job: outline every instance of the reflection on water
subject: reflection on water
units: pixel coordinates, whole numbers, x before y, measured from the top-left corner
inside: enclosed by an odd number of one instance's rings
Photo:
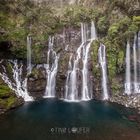
[[[112,104],[105,102],[100,102],[92,100],[88,102],[70,103],[64,102],[59,100],[51,99],[47,99],[40,101],[27,103],[23,106],[15,110],[0,118],[0,139],[3,140],[60,140],[71,140],[69,139],[78,140],[127,140],[131,139],[140,140],[140,131],[135,123],[128,121],[124,116],[123,111],[126,114],[131,114],[131,110],[126,109],[120,106]]]

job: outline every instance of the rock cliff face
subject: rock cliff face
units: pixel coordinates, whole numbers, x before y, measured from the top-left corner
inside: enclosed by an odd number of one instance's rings
[[[28,90],[30,96],[34,97],[34,99],[38,99],[43,97],[44,95],[45,90],[47,82],[46,77],[45,69],[43,67],[38,69],[35,68],[33,69],[31,74],[28,76],[28,80],[27,84]]]
[[[57,96],[60,97],[64,97],[65,87],[67,75],[68,69],[68,65],[71,54],[77,53],[76,52],[76,51],[79,46],[81,42],[81,38],[80,29],[78,29],[71,27],[67,27],[69,28],[64,28],[61,33],[56,35],[55,47],[58,51],[56,52],[60,54],[58,70],[58,73],[56,79],[56,86]]]
[[[54,35],[54,49],[59,56],[58,66],[58,70],[56,78],[56,96],[59,98],[64,98],[66,80],[67,76],[69,60],[71,55],[75,55],[76,52],[81,43],[81,36],[80,27],[75,28],[75,27],[70,26],[64,28],[60,31]],[[31,95],[36,98],[41,97],[42,97],[45,91],[46,86],[47,82],[47,73],[45,73],[43,66],[44,68],[43,64],[40,69],[39,69],[35,66],[31,74],[28,78],[28,89]],[[47,58],[48,44],[45,49],[42,52],[42,56],[44,56],[44,58],[42,61],[42,63],[47,63]],[[90,73],[93,73],[93,61],[90,56],[88,65]],[[92,87],[94,84],[93,75],[93,77],[91,79],[92,83]],[[92,50],[92,46],[91,48],[90,52]],[[82,68],[82,63],[80,67]],[[91,57],[91,52],[90,55]]]
[[[75,28],[70,26],[71,27],[66,27],[54,35],[54,49],[59,56],[58,70],[56,78],[56,97],[60,98],[64,97],[66,80],[67,76],[68,66],[68,64],[71,54],[75,54],[78,47],[80,46],[81,42],[81,36],[80,27]],[[46,71],[44,67],[44,64],[48,62],[47,61],[48,41],[45,48],[41,53],[44,59],[42,59],[42,64],[32,64],[34,65],[32,71],[32,72],[28,77],[28,89],[29,93],[33,98],[37,100],[42,98],[44,95],[47,83],[47,76]],[[132,107],[139,108],[139,97],[135,96],[127,97],[129,96],[122,95],[124,91],[124,73],[120,74],[122,75],[117,75],[112,79],[108,81],[108,85],[109,91],[112,95],[110,99],[111,102],[116,102],[120,104],[124,105],[128,107]],[[102,98],[101,77],[101,72],[99,67],[98,58],[98,50],[99,46],[94,45],[99,42],[93,42],[93,44],[90,49],[90,56],[88,68],[92,74],[92,76],[90,80],[92,81],[93,93],[93,98],[96,99],[100,100]],[[5,104],[1,103],[1,112],[2,112],[15,107],[18,106],[23,103],[23,99],[19,98],[16,97],[12,91],[9,92],[11,93],[5,94],[0,98],[8,103],[8,107],[5,107]],[[13,101],[9,105],[8,101],[10,98],[10,101],[12,97]],[[110,74],[109,71],[108,74]],[[113,81],[113,83],[110,82]],[[26,66],[25,69],[26,71]]]
[[[124,91],[125,59],[125,48],[127,39],[133,40],[133,35],[139,31],[140,23],[140,18],[138,13],[140,5],[140,1],[124,0],[113,1],[105,0],[107,1],[99,0],[36,0],[29,0],[31,1],[35,1],[36,5],[32,4],[25,0],[21,1],[19,5],[17,0],[12,1],[2,1],[0,4],[0,9],[2,9],[2,13],[0,16],[1,21],[0,22],[1,27],[0,30],[0,51],[1,49],[0,56],[3,59],[8,59],[10,58],[19,59],[23,61],[25,65],[24,71],[26,71],[26,39],[27,35],[31,35],[32,39],[32,54],[33,71],[28,77],[28,90],[35,99],[40,99],[44,94],[47,83],[46,71],[43,65],[47,63],[48,41],[49,36],[54,36],[54,50],[59,56],[58,70],[56,78],[56,91],[57,97],[62,97],[64,96],[66,80],[68,68],[68,64],[71,54],[75,54],[75,53],[81,42],[80,24],[81,22],[90,23],[93,19],[97,28],[98,40],[92,43],[90,50],[90,56],[88,68],[92,74],[91,79],[93,90],[93,99],[101,99],[102,92],[101,83],[101,72],[98,61],[98,52],[99,44],[102,43],[106,45],[108,75],[108,87],[111,94],[111,101],[121,103],[133,107],[139,106],[139,100],[133,100],[133,97],[122,96]],[[4,103],[1,108],[7,108],[7,104],[5,102],[9,104],[9,98],[15,98],[15,95],[10,91],[11,94],[7,94],[1,89],[2,93],[5,93],[0,102]],[[7,66],[9,70],[9,77],[11,70],[9,66]],[[132,104],[129,102],[132,98]]]

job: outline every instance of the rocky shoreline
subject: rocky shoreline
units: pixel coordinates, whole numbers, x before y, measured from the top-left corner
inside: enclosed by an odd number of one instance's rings
[[[115,103],[122,105],[126,107],[133,108],[139,111],[138,112],[140,115],[140,95],[138,94],[135,95],[128,95],[130,96],[126,95],[115,95],[111,97],[109,101]]]

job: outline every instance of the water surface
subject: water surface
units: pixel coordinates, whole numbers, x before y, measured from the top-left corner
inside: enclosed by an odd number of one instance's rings
[[[132,110],[123,107],[118,105],[105,102],[101,102],[92,100],[88,102],[72,103],[64,102],[60,100],[52,99],[45,99],[40,101],[27,103],[21,107],[10,112],[5,115],[0,117],[0,140],[59,140],[100,140],[140,140],[140,130],[135,122],[129,121],[125,116],[133,113]]]

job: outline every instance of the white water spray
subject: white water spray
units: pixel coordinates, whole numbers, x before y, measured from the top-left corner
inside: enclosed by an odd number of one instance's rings
[[[32,41],[31,36],[27,36],[27,73],[30,74],[32,70],[31,57],[31,49]]]
[[[70,85],[69,84],[70,76],[72,69],[72,56],[74,55],[71,54],[68,66],[67,79],[66,79],[65,92],[65,99],[66,99],[70,98],[67,96],[69,96],[68,92],[69,94],[69,89]]]
[[[107,81],[108,81],[107,74],[107,70],[106,55],[106,49],[104,45],[102,44],[101,44],[98,51],[99,61],[101,67],[102,73],[102,86],[103,96],[103,100],[108,100],[109,98],[108,92],[108,88]]]
[[[125,80],[126,78],[125,87],[125,93],[129,95],[131,94],[131,68],[130,55],[130,44],[128,40],[127,42],[126,55],[126,75]]]
[[[134,71],[132,75],[131,72],[131,53],[130,44],[131,43],[127,42],[126,55],[126,76],[125,80],[126,78],[125,85],[125,94],[129,95],[132,94],[136,94],[140,93],[140,77],[139,79],[140,72],[139,67],[140,69],[140,33],[139,31],[138,36],[136,35],[134,36],[133,49],[133,71]]]
[[[138,76],[137,80],[138,84],[137,85],[137,93],[140,93],[140,31],[138,32],[137,41],[137,51],[138,49],[137,54],[137,65],[138,63],[137,71],[138,73],[137,78]]]
[[[13,76],[12,74],[13,81],[11,81],[7,74],[7,73],[6,69],[4,65],[2,65],[3,71],[4,72],[0,73],[1,76],[4,81],[9,87],[11,89],[14,91],[15,91],[16,95],[23,98],[26,101],[31,101],[34,99],[30,96],[29,95],[27,89],[27,79],[26,77],[23,81],[22,78],[23,69],[23,65],[22,63],[18,64],[17,60],[13,60],[15,61],[11,61],[7,63],[11,66],[12,70],[12,72]]]
[[[89,39],[88,34],[88,28],[87,24],[81,23],[81,40],[82,42],[78,49],[77,48],[76,54],[73,61],[73,68],[72,65],[72,58],[70,58],[69,64],[69,68],[67,76],[66,84],[65,89],[65,99],[71,101],[85,100],[89,100],[92,98],[92,94],[90,88],[91,90],[91,86],[89,83],[89,73],[88,66],[89,52],[92,41],[96,39],[96,34],[94,22],[92,22],[91,25],[91,36]],[[82,62],[83,66],[82,70],[80,67],[80,62]],[[79,91],[81,94],[81,98],[79,98]],[[79,89],[79,82],[83,83],[81,84]]]
[[[44,97],[48,98],[55,97],[55,93],[56,81],[56,77],[58,69],[58,63],[59,57],[53,49],[54,41],[54,37],[49,37],[48,51],[47,60],[47,64],[44,65],[46,70],[47,76],[46,74],[47,78],[47,83]]]
[[[137,45],[136,44],[137,38],[136,34],[134,38],[133,49],[133,54],[134,68],[134,84],[133,82],[134,86],[134,93],[138,93],[139,91],[138,84],[137,75],[138,77],[137,68]]]

